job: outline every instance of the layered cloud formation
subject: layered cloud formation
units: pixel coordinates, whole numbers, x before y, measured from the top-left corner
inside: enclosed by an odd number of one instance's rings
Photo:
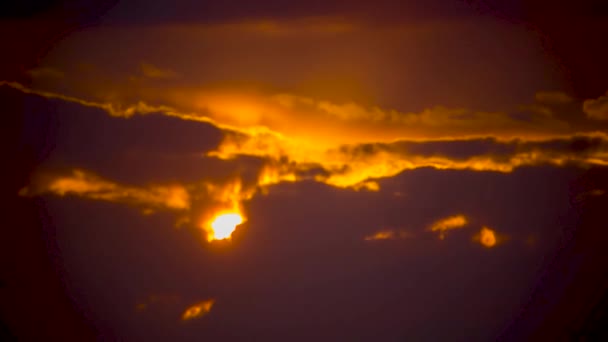
[[[295,11],[277,7],[273,1],[230,7],[209,3],[199,18],[189,12],[196,4],[150,7],[131,20],[124,1],[93,26],[59,39],[19,76],[0,80],[0,95],[7,99],[7,112],[21,113],[19,150],[33,155],[37,165],[18,195],[28,198],[42,197],[51,214],[66,265],[66,278],[84,282],[88,291],[80,302],[91,301],[96,323],[109,319],[119,334],[103,337],[143,339],[153,331],[164,340],[239,340],[240,336],[288,340],[296,334],[305,340],[402,339],[404,332],[411,340],[491,340],[526,297],[536,272],[564,242],[587,204],[605,201],[608,158],[608,97],[603,92],[574,90],[564,76],[560,59],[547,52],[546,37],[522,24],[488,16],[484,4],[425,2],[424,7],[408,1],[367,4],[293,4]],[[317,318],[348,323],[348,329]]]
[[[173,156],[153,154],[147,157],[148,164],[170,159],[179,171],[183,165],[215,165],[188,181],[173,170],[173,181],[154,176],[157,182],[127,185],[94,174],[103,170],[81,170],[87,165],[74,165],[69,173],[41,171],[30,186],[22,190],[21,195],[35,195],[47,192],[63,195],[70,194],[87,198],[136,205],[146,214],[164,208],[181,213],[179,224],[191,224],[209,231],[210,223],[218,212],[234,213],[244,217],[243,202],[249,200],[257,193],[265,193],[269,186],[283,182],[315,181],[339,188],[373,191],[381,190],[378,180],[397,175],[403,171],[429,167],[442,170],[471,170],[509,173],[520,167],[551,165],[556,167],[574,165],[585,168],[608,164],[608,137],[604,132],[582,129],[573,131],[573,124],[546,114],[530,113],[527,121],[519,119],[507,113],[480,113],[442,108],[411,114],[375,109],[368,110],[355,104],[338,105],[285,95],[271,96],[264,105],[259,100],[235,97],[210,97],[204,111],[186,113],[166,105],[153,106],[141,101],[133,105],[93,101],[25,87],[17,83],[4,82],[4,85],[21,92],[103,111],[117,120],[115,125],[124,126],[138,116],[168,117],[194,127],[202,125],[214,135],[213,142],[189,146],[182,152],[168,146]],[[446,231],[467,224],[463,215],[436,222],[430,229],[444,238]],[[574,101],[565,94],[546,92],[535,94],[539,103],[559,106]],[[387,239],[399,236],[396,232],[379,233],[368,239]],[[161,170],[141,170],[150,176]],[[584,102],[583,109],[588,110],[589,106],[590,100]],[[410,138],[408,132],[419,132]]]
[[[416,114],[380,111],[370,112],[354,105],[335,106],[328,103],[314,104],[316,111],[299,108],[287,99],[282,97],[283,107],[261,107],[242,102],[238,98],[225,100],[228,105],[221,107],[210,107],[201,113],[184,113],[167,106],[152,106],[142,102],[129,106],[111,103],[100,103],[47,92],[31,90],[15,83],[7,84],[23,91],[105,110],[112,116],[128,117],[153,113],[159,113],[188,121],[198,121],[210,124],[220,131],[223,136],[219,145],[205,152],[207,156],[226,160],[242,157],[262,158],[267,163],[264,175],[260,176],[259,183],[263,185],[310,178],[336,186],[374,189],[373,179],[393,176],[405,170],[421,167],[434,167],[440,169],[466,169],[509,172],[520,166],[577,164],[582,166],[605,165],[607,155],[606,134],[600,131],[588,130],[573,131],[572,124],[559,119],[532,114],[532,121],[517,119],[506,113],[478,113],[462,110],[437,109]],[[539,93],[543,101],[564,102],[564,96]],[[274,117],[293,124],[283,126]],[[257,118],[252,121],[247,121],[247,115]],[[240,120],[226,118],[227,113]],[[218,123],[222,119],[228,120],[229,124]],[[351,131],[348,127],[351,121],[355,121]],[[380,125],[376,134],[373,125]]]

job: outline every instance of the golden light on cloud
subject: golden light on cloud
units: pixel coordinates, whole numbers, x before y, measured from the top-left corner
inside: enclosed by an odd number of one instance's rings
[[[206,229],[208,241],[230,239],[233,232],[235,231],[236,227],[244,222],[244,218],[238,213],[223,213],[214,217]]]
[[[195,304],[187,308],[182,315],[181,318],[184,321],[190,320],[196,318],[201,317],[209,313],[215,302],[212,298]]]
[[[229,240],[236,227],[246,221],[245,215],[243,213],[242,202],[251,198],[256,193],[256,188],[244,188],[240,179],[235,180],[222,185],[206,183],[207,192],[210,196],[218,205],[212,208],[207,209],[200,222],[200,226],[206,234],[206,240],[209,242],[216,240]]]
[[[573,133],[568,124],[555,118],[536,117],[530,122],[515,120],[507,113],[482,113],[469,110],[434,107],[418,113],[400,112],[392,109],[364,106],[355,102],[339,103],[292,94],[270,94],[259,92],[219,89],[176,89],[147,95],[159,95],[161,100],[171,105],[152,106],[143,101],[134,103],[91,101],[56,93],[31,89],[20,84],[0,81],[0,85],[4,84],[24,92],[103,109],[113,116],[127,117],[157,112],[185,120],[207,122],[225,132],[224,140],[214,150],[206,152],[206,156],[229,159],[241,156],[256,156],[276,164],[261,177],[259,185],[269,185],[284,181],[298,181],[297,172],[307,165],[316,164],[327,172],[323,175],[314,176],[315,180],[335,187],[377,191],[381,188],[374,179],[392,177],[405,170],[427,167],[443,169],[510,172],[521,166],[552,164],[560,167],[570,162],[585,165],[608,165],[608,153],[603,149],[583,154],[537,149],[529,150],[516,148],[507,155],[498,157],[488,153],[459,158],[435,153],[418,155],[393,145],[406,137],[411,142],[463,142],[474,139],[495,138],[497,143],[510,144],[516,147],[523,142],[571,138]],[[608,139],[605,133],[587,131],[575,133],[590,138]],[[541,94],[543,99],[563,100],[554,95]],[[286,168],[281,168],[283,158],[294,164]],[[372,151],[362,152],[363,145],[370,145]]]
[[[159,208],[177,210],[186,210],[190,208],[190,196],[186,188],[180,185],[151,185],[147,187],[138,187],[122,185],[102,178],[92,173],[75,168],[69,175],[53,177],[48,177],[21,190],[19,194],[25,196],[46,193],[53,193],[60,196],[74,195],[97,200],[129,204],[144,207],[146,212],[150,213],[155,209]]]
[[[437,221],[430,226],[428,230],[435,232],[439,232],[439,237],[441,240],[445,239],[446,232],[450,230],[461,228],[466,225],[468,221],[464,215],[460,214],[460,215],[451,216]]]
[[[484,226],[485,227],[482,227],[479,233],[474,237],[474,241],[477,241],[482,245],[488,248],[494,247],[497,244],[498,240],[495,231],[489,228]]]

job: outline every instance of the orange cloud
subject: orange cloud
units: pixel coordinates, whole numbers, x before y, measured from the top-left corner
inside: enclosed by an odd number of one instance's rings
[[[105,180],[91,173],[76,169],[70,175],[54,177],[42,177],[43,179],[21,190],[20,194],[26,196],[36,195],[46,193],[53,193],[60,196],[71,195],[76,195],[91,199],[122,203],[131,204],[151,209],[158,208],[177,210],[186,210],[190,208],[190,197],[188,191],[182,185],[154,185],[147,188],[140,188],[128,186],[124,186],[113,182]]]
[[[569,125],[548,115],[535,115],[530,121],[515,120],[505,113],[478,113],[463,109],[434,108],[417,113],[402,113],[373,107],[369,108],[353,103],[338,104],[305,97],[283,94],[268,96],[258,93],[242,94],[217,91],[199,92],[187,91],[168,92],[168,100],[195,104],[199,111],[183,112],[168,106],[152,106],[142,102],[127,106],[89,101],[53,93],[29,89],[17,83],[3,83],[25,92],[106,110],[110,115],[124,117],[155,112],[182,119],[207,122],[224,131],[223,142],[206,155],[223,159],[230,159],[242,156],[253,156],[265,159],[269,165],[260,184],[272,184],[283,181],[299,181],[300,175],[314,164],[325,172],[315,175],[315,180],[337,187],[378,191],[379,186],[375,179],[393,176],[405,170],[426,167],[445,169],[510,172],[520,166],[548,164],[559,166],[572,163],[584,165],[608,165],[608,138],[605,133],[597,132],[568,133]],[[416,144],[478,144],[484,142],[498,149],[509,148],[508,153],[496,154],[491,149],[461,158],[439,151],[430,153],[412,151]],[[580,143],[596,145],[592,150],[580,151],[562,146]],[[537,96],[544,100],[559,98],[559,94],[542,94]]]
[[[439,232],[439,237],[442,241],[445,238],[447,231],[462,228],[467,224],[467,220],[465,216],[460,214],[460,215],[451,216],[437,221],[432,224],[428,229],[429,231],[434,232]]]
[[[236,176],[224,181],[211,181],[207,180],[186,185],[174,184],[159,185],[155,184],[144,187],[128,186],[104,179],[90,172],[76,169],[67,174],[62,174],[40,171],[35,175],[32,183],[18,192],[22,196],[34,196],[49,193],[61,196],[76,196],[96,200],[126,204],[141,208],[144,215],[148,215],[159,209],[172,210],[181,215],[177,218],[176,225],[191,224],[199,228],[206,236],[206,240],[229,239],[236,226],[246,221],[246,215],[242,203],[252,198],[256,193],[267,191],[268,187],[279,182],[292,180],[294,176],[280,174],[280,167],[274,168],[272,164],[268,164],[259,173],[253,183],[245,186],[241,178]],[[225,227],[214,228],[214,221],[222,214],[238,215],[241,221],[235,224],[229,232]]]
[[[8,86],[28,94],[32,94],[44,97],[48,99],[56,99],[72,103],[76,103],[83,106],[101,109],[105,111],[112,116],[129,118],[135,114],[145,114],[157,112],[162,112],[170,116],[180,116],[173,112],[172,108],[165,106],[151,106],[141,101],[131,105],[125,105],[107,102],[107,103],[92,101],[48,91],[32,89],[24,86],[21,84],[16,82],[0,81],[0,86]],[[184,115],[183,119],[189,119],[188,115]]]
[[[208,314],[211,310],[215,302],[212,298],[208,300],[205,300],[194,304],[188,307],[183,313],[181,317],[182,321],[186,321],[201,317]]]
[[[241,129],[256,127],[262,127],[288,137],[298,145],[302,146],[314,139],[312,146],[324,149],[341,145],[365,142],[386,142],[406,137],[411,140],[436,139],[442,137],[469,137],[490,135],[505,138],[522,136],[529,137],[540,137],[568,133],[571,129],[568,123],[545,115],[532,115],[530,120],[519,120],[504,112],[480,112],[462,108],[449,108],[438,106],[414,113],[373,106],[367,106],[353,102],[338,103],[285,93],[269,94],[244,90],[200,89],[176,89],[149,95],[192,111],[205,112],[212,120]]]
[[[473,240],[478,242],[485,247],[490,248],[496,246],[499,241],[499,239],[495,231],[485,226],[481,228],[480,232],[473,237]]]

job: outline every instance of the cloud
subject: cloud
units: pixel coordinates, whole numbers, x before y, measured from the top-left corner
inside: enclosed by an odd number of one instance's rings
[[[107,111],[115,124],[98,129],[112,147],[100,154],[88,144],[89,111],[75,110],[74,124],[57,123],[58,146],[75,146],[42,167],[29,188],[62,196],[75,196],[130,205],[140,209],[166,210],[170,213],[143,218],[126,211],[88,201],[49,200],[57,230],[68,283],[83,284],[81,302],[94,313],[92,322],[116,331],[114,339],[125,339],[124,330],[139,329],[134,339],[156,334],[157,339],[172,340],[197,336],[200,340],[228,340],[240,336],[271,337],[288,332],[309,340],[321,339],[315,332],[347,338],[403,338],[405,321],[408,335],[440,340],[450,336],[469,341],[491,336],[529,286],[527,273],[538,270],[535,257],[541,258],[540,244],[555,240],[544,235],[534,253],[521,253],[514,244],[496,253],[484,253],[483,247],[462,251],[460,244],[436,244],[435,234],[443,238],[464,225],[459,218],[482,217],[493,225],[527,233],[568,227],[568,185],[580,168],[556,167],[574,165],[586,168],[606,162],[604,136],[579,131],[580,126],[538,111],[519,118],[507,112],[444,106],[401,108],[385,98],[372,105],[363,100],[327,98],[292,89],[300,80],[287,72],[283,83],[272,81],[264,91],[207,88],[185,84],[184,89],[155,87],[163,82],[153,80],[132,91],[106,84],[80,95],[36,91],[59,102],[70,101],[70,108],[88,107]],[[437,44],[455,52],[441,55],[428,48],[430,64],[437,68],[432,74],[409,57],[413,54],[385,41],[371,45],[363,38],[352,52],[346,43],[334,49],[310,49],[312,54],[336,56],[345,73],[362,65],[349,62],[366,49],[388,63],[380,66],[370,57],[369,64],[385,70],[370,73],[371,87],[393,88],[394,93],[425,98],[425,86],[441,95],[447,87],[454,90],[447,97],[460,98],[461,84],[478,84],[466,90],[482,100],[487,93],[503,94],[491,85],[500,83],[464,63],[453,69],[444,66],[455,60],[471,60],[443,40],[424,38],[419,51]],[[228,50],[197,43],[179,57],[160,40],[160,46],[177,65],[159,64],[198,75],[188,67],[175,67],[185,60],[229,70],[246,80],[256,79],[256,73],[283,73],[277,60],[255,52],[271,47],[250,41],[251,54],[234,47],[238,41],[213,37]],[[198,321],[165,329],[161,321],[133,322],[130,314],[123,314],[125,299],[160,284],[163,291],[181,287],[187,291],[207,290],[212,293],[190,294],[191,300],[178,304],[168,320],[192,319],[210,312],[215,299],[224,304],[212,313],[213,322]],[[202,229],[219,211],[240,211],[248,221],[232,248],[199,247],[189,231],[169,232],[162,229],[175,220]],[[265,22],[251,35],[284,36],[287,44],[271,46],[302,65],[300,72],[315,77],[310,70],[322,61],[292,48],[304,41],[288,41],[301,30]],[[474,50],[477,37],[450,31],[464,50],[498,55],[525,75],[532,69],[508,53],[512,44],[482,27],[481,33],[499,44]],[[370,230],[376,228],[411,226],[423,229],[437,218],[426,237],[406,248],[382,241],[401,238],[398,229]],[[113,51],[128,58],[137,53],[108,38],[106,45],[91,39],[94,50],[71,44],[120,63]],[[200,145],[195,133],[187,134],[179,128],[205,121],[223,140]],[[170,199],[173,182],[187,193],[189,207],[178,210]],[[349,323],[325,327],[313,317],[323,303],[325,316]],[[234,58],[239,64],[221,64],[191,51],[197,48],[220,58]],[[41,105],[38,97],[28,105],[62,113],[63,108]],[[416,78],[416,74],[455,76],[431,80]],[[158,121],[154,130],[145,123],[161,115],[172,120]],[[55,55],[78,61],[90,59],[55,51]],[[209,78],[222,82],[223,70],[211,70]],[[512,70],[481,61],[481,69]],[[463,73],[471,73],[462,83],[447,82]],[[278,329],[267,329],[257,321],[275,322]],[[57,164],[77,171],[51,172]],[[434,310],[447,302],[453,303],[445,313]],[[175,136],[192,143],[179,146],[172,141]],[[480,243],[496,233],[480,231]],[[486,318],[480,330],[474,316]],[[515,39],[528,53],[532,50],[520,39]],[[446,329],[434,329],[437,321],[446,323]],[[394,70],[389,59],[405,66]],[[400,198],[391,195],[397,190],[408,195]],[[434,272],[424,272],[422,265],[431,265]],[[456,242],[469,234],[453,234]],[[455,291],[444,284],[462,284]],[[296,316],[283,314],[297,308]],[[404,82],[389,82],[404,75]],[[379,317],[365,321],[371,312]],[[378,291],[378,279],[386,279]],[[522,88],[508,85],[514,93]],[[559,223],[551,213],[560,213]],[[479,87],[490,86],[485,94]],[[112,260],[124,261],[110,266]]]
[[[448,136],[453,137],[466,137],[492,135],[503,138],[522,136],[545,136],[565,133],[570,130],[567,123],[543,114],[531,115],[528,120],[519,120],[504,112],[490,112],[476,111],[464,108],[451,108],[436,106],[417,112],[406,112],[374,106],[367,106],[353,102],[338,103],[289,94],[234,94],[209,91],[198,91],[191,92],[180,90],[178,95],[165,94],[167,103],[191,104],[193,110],[205,110],[214,120],[238,127],[262,126],[301,142],[314,137],[316,145],[328,146],[366,141],[389,141],[406,137],[413,140],[435,139]]]
[[[91,173],[76,169],[69,175],[54,176],[45,175],[41,176],[31,185],[21,190],[19,195],[26,196],[33,196],[48,193],[52,193],[60,196],[73,195],[91,199],[121,203],[130,204],[147,209],[167,209],[180,211],[189,209],[191,200],[188,192],[185,187],[177,184],[165,185],[153,185],[147,188],[140,188],[121,185],[101,178]]]
[[[223,129],[253,135],[262,134],[285,140],[286,136],[293,144],[310,149],[334,147],[338,145],[374,141],[390,141],[407,137],[413,140],[424,140],[451,137],[455,138],[492,136],[500,138],[528,137],[537,138],[569,133],[571,128],[566,122],[543,115],[534,115],[525,121],[513,118],[509,113],[497,112],[483,112],[462,108],[449,108],[437,106],[414,113],[363,105],[352,102],[338,103],[289,94],[268,94],[207,89],[161,89],[142,94],[143,98],[154,99],[171,105],[152,105],[143,100],[129,102],[119,98],[109,101],[91,101],[47,91],[31,89],[14,82],[0,82],[19,90],[53,99],[59,99],[105,110],[112,116],[130,117],[136,114],[162,113],[182,119],[207,122]]]
[[[207,148],[201,155],[218,161],[218,165],[224,162],[239,164],[244,160],[259,160],[263,170],[257,184],[262,186],[287,181],[291,182],[312,179],[336,187],[376,191],[380,190],[376,179],[394,176],[404,171],[424,167],[445,169],[510,172],[519,167],[548,164],[558,166],[573,164],[582,166],[597,165],[608,165],[608,140],[605,133],[598,132],[562,133],[558,130],[551,133],[557,126],[542,126],[542,122],[558,122],[551,118],[539,118],[521,125],[528,126],[529,131],[515,134],[517,125],[508,115],[499,113],[485,115],[464,110],[442,109],[414,114],[406,114],[376,109],[369,110],[354,104],[337,105],[308,98],[285,96],[265,98],[266,104],[257,103],[264,98],[254,97],[248,98],[212,96],[203,102],[216,106],[205,105],[206,112],[182,112],[168,106],[152,106],[140,101],[132,106],[119,106],[112,103],[93,102],[53,93],[28,89],[16,83],[4,84],[24,92],[104,110],[113,116],[132,117],[137,114],[165,115],[178,120],[203,122],[216,128],[222,136],[218,146]],[[407,134],[408,130],[419,130],[419,138],[393,139]],[[481,128],[490,129],[483,135],[470,135],[466,132],[482,133]],[[514,134],[505,134],[504,128],[512,125]],[[453,129],[454,134],[446,136],[447,129]],[[374,125],[378,125],[377,132],[372,129]]]
[[[194,304],[188,307],[183,313],[181,317],[182,321],[187,321],[207,315],[211,310],[215,302],[213,299],[209,299]]]
[[[608,120],[608,91],[606,94],[596,99],[588,99],[583,102],[583,110],[587,115],[590,119],[599,120]]]
[[[213,241],[218,234],[215,230],[212,223],[218,215],[227,213],[239,215],[241,223],[246,221],[247,217],[242,203],[249,200],[257,193],[266,193],[269,186],[285,181],[285,177],[280,177],[272,167],[264,167],[249,181],[237,174],[224,179],[202,179],[189,184],[170,183],[141,186],[124,185],[101,177],[85,170],[75,169],[68,173],[48,170],[38,170],[35,174],[30,185],[20,190],[19,195],[24,196],[36,196],[46,194],[53,194],[59,196],[77,196],[89,199],[131,205],[142,210],[142,214],[148,215],[160,210],[168,210],[177,214],[175,222],[177,226],[186,225],[200,230],[207,241]]]
[[[468,223],[467,219],[464,215],[460,214],[458,215],[452,216],[436,221],[432,225],[428,227],[428,230],[432,232],[438,232],[441,240],[445,239],[447,231],[462,228]]]
[[[61,94],[49,91],[38,90],[26,87],[19,83],[6,81],[0,81],[0,86],[7,86],[18,90],[28,94],[32,94],[44,97],[48,99],[56,99],[68,102],[79,104],[83,106],[101,109],[113,116],[120,117],[130,117],[136,114],[145,114],[159,112],[163,112],[169,116],[173,112],[172,108],[162,106],[154,107],[142,102],[127,106],[126,107],[118,104],[108,103],[104,103],[86,100],[71,96]]]
[[[602,133],[568,136],[552,139],[527,141],[522,139],[500,140],[493,138],[471,139],[448,139],[422,142],[418,141],[398,141],[391,143],[375,143],[343,146],[327,154],[330,175],[323,181],[336,186],[350,186],[371,178],[391,177],[403,171],[424,167],[431,167],[439,169],[447,169],[510,172],[519,167],[550,164],[549,165],[562,166],[568,164],[576,164],[584,166],[595,165],[608,165],[608,137]]]
[[[495,231],[485,226],[481,228],[480,232],[473,237],[474,241],[478,242],[485,247],[490,248],[496,246],[499,241],[499,239]]]

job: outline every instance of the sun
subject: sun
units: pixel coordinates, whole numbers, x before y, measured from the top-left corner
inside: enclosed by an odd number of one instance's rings
[[[243,217],[238,213],[226,213],[215,216],[210,224],[211,229],[207,231],[207,237],[209,241],[218,240],[229,239],[237,226],[244,222]]]

